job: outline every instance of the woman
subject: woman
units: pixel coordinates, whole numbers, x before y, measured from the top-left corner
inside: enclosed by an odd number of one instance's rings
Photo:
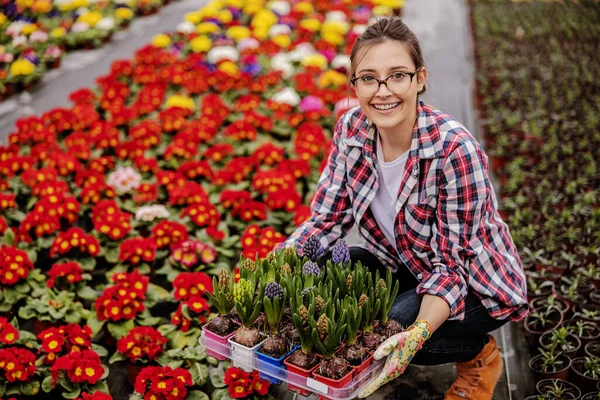
[[[489,179],[487,157],[479,144],[465,128],[450,116],[425,104],[418,96],[424,93],[427,74],[418,40],[399,18],[383,18],[371,25],[356,42],[351,54],[350,81],[360,105],[344,114],[335,127],[332,150],[312,204],[312,216],[287,239],[283,246],[302,245],[309,236],[315,235],[327,250],[338,239],[344,237],[355,221],[367,249],[351,248],[351,258],[373,268],[390,268],[401,282],[402,287],[389,315],[410,329],[392,337],[378,348],[374,357],[389,356],[380,376],[360,396],[366,397],[381,385],[403,373],[409,362],[427,365],[457,362],[457,378],[446,394],[446,399],[490,399],[502,373],[503,363],[494,339],[487,333],[510,321],[522,320],[527,314],[526,287],[522,266],[507,226],[498,215],[495,193]]]

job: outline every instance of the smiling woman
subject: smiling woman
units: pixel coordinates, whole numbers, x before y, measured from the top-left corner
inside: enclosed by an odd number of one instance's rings
[[[522,320],[528,314],[526,287],[522,265],[507,226],[498,214],[496,197],[488,176],[488,159],[480,145],[464,127],[452,117],[424,103],[419,96],[425,92],[427,73],[418,39],[399,18],[381,18],[373,24],[357,39],[350,56],[349,80],[356,93],[359,105],[342,115],[336,126],[328,164],[322,173],[312,206],[312,216],[279,247],[298,245],[302,247],[308,237],[316,237],[327,250],[356,223],[366,247],[351,248],[350,255],[353,262],[359,261],[373,269],[392,269],[402,286],[389,314],[392,319],[409,328],[398,334],[396,324],[383,324],[377,328],[391,336],[374,354],[375,359],[387,356],[386,365],[381,374],[359,397],[365,397],[402,373],[410,362],[426,365],[457,362],[457,378],[446,394],[446,399],[491,399],[496,385],[502,373],[503,363],[494,339],[487,333],[510,321]]]

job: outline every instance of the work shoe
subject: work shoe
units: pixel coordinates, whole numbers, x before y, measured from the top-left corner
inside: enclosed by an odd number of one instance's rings
[[[495,340],[492,336],[488,335],[489,340],[483,349],[473,360],[456,364],[457,368],[457,376],[455,381],[446,393],[445,400],[462,400],[466,399],[477,400],[491,400],[496,385],[501,377],[503,370],[503,361]]]

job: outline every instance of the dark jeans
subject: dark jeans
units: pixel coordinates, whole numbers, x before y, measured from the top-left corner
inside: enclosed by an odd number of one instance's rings
[[[443,323],[425,343],[422,348],[415,356],[411,363],[418,365],[435,365],[449,363],[470,361],[478,355],[488,341],[487,333],[499,328],[507,322],[506,320],[497,320],[491,317],[479,299],[473,292],[469,291],[465,303],[465,316],[463,321],[449,320]],[[407,268],[402,268],[392,276],[400,282],[400,290],[389,313],[389,318],[394,319],[404,326],[409,326],[413,324],[420,310],[422,296],[417,294],[415,289],[418,284],[417,280]],[[350,255],[353,263],[358,261],[373,270],[378,269],[384,278],[386,270],[381,261],[368,251],[359,247],[350,247]]]

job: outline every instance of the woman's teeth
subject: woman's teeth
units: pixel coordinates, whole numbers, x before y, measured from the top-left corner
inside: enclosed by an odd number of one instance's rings
[[[383,105],[377,105],[373,104],[374,107],[379,110],[388,110],[396,107],[401,103],[399,102],[396,103]]]

